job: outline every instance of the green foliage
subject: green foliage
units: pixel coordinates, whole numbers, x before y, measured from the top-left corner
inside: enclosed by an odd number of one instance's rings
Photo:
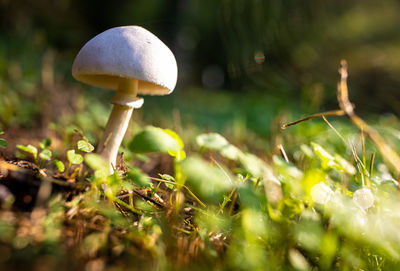
[[[247,173],[254,177],[258,178],[270,174],[270,169],[268,165],[256,156],[250,153],[246,153],[242,151],[233,145],[228,142],[223,136],[217,133],[209,133],[207,134],[202,134],[196,137],[196,142],[202,149],[206,149],[211,151],[215,151],[219,152],[222,156],[230,160],[236,161],[237,163],[241,165],[243,173]]]
[[[53,153],[50,149],[51,144],[51,140],[47,138],[39,142],[39,148],[41,149],[40,153],[37,148],[30,144],[26,146],[18,144],[16,146],[18,149],[23,151],[32,155],[36,164],[39,168],[43,168],[46,163],[47,162],[51,161]]]
[[[45,149],[39,153],[39,157],[43,160],[48,161],[50,161],[52,156],[52,152],[48,149]]]
[[[94,170],[94,175],[95,179],[103,179],[107,177],[108,175],[109,170],[109,166],[107,162],[101,156],[97,154],[89,153],[90,154],[86,154],[84,159],[86,164],[93,170]]]
[[[0,138],[0,147],[7,148],[8,146],[7,141],[4,139]],[[0,135],[4,134],[4,132],[0,130]]]
[[[175,158],[178,161],[184,160],[186,158],[186,154],[184,150],[183,151],[184,145],[183,140],[181,139],[177,133],[169,129],[164,129],[163,131],[167,134],[171,136],[177,142],[179,146],[179,148],[178,150],[172,149],[168,150],[168,154]]]
[[[210,133],[206,134],[202,134],[196,137],[196,141],[199,146],[210,150],[216,151],[220,151],[230,145],[229,143],[224,137],[217,133]]]
[[[127,178],[140,187],[149,187],[151,183],[149,177],[149,176],[144,173],[138,168],[132,168],[127,174]]]
[[[294,155],[289,155],[291,163],[274,154],[269,161],[255,154],[239,149],[220,134],[210,133],[197,136],[198,153],[191,152],[187,157],[181,137],[172,131],[146,127],[138,133],[128,144],[145,144],[131,149],[165,153],[169,153],[173,162],[173,172],[157,172],[160,178],[151,178],[141,168],[129,166],[127,170],[108,175],[109,165],[100,155],[88,152],[83,157],[74,150],[67,151],[68,167],[58,160],[53,160],[57,169],[71,179],[79,177],[74,172],[68,176],[71,165],[81,165],[83,159],[89,169],[85,178],[91,182],[86,190],[73,198],[70,202],[64,202],[60,197],[52,199],[51,210],[43,221],[46,242],[60,248],[62,242],[64,211],[69,217],[81,212],[95,221],[102,226],[86,232],[78,244],[87,258],[118,249],[122,250],[121,259],[133,258],[138,261],[136,248],[133,253],[129,248],[140,247],[140,251],[165,259],[172,266],[178,265],[169,254],[166,247],[173,246],[182,253],[189,253],[186,247],[175,241],[176,236],[181,236],[191,247],[198,243],[201,249],[194,259],[203,261],[208,266],[222,265],[231,270],[263,270],[267,267],[283,270],[338,269],[395,270],[400,266],[400,238],[397,232],[400,219],[398,195],[398,183],[392,176],[392,172],[377,158],[374,172],[366,169],[367,159],[358,159],[355,152],[347,150],[339,153],[335,148],[344,142],[333,140],[331,145],[312,142],[294,147]],[[33,241],[16,236],[13,223],[0,221],[0,238],[3,242],[15,238],[22,249]],[[50,144],[43,143],[38,157],[43,161],[51,160]],[[18,148],[33,155],[38,153],[37,148],[27,145]],[[78,151],[92,150],[84,139],[77,146]],[[151,162],[152,156],[146,162],[140,161],[145,164]],[[148,147],[155,142],[155,147]],[[195,263],[196,268],[202,264]]]
[[[159,174],[160,178],[163,180],[165,180],[170,182],[172,183],[165,183],[166,187],[171,190],[175,190],[175,184],[172,184],[176,182],[175,178],[172,176],[168,174]]]
[[[188,185],[194,189],[196,193],[197,193],[209,201],[213,202],[217,202],[223,198],[223,194],[227,192],[234,187],[230,176],[227,172],[220,168],[214,165],[211,165],[198,157],[191,157],[180,163],[182,170],[184,176],[186,177]]]
[[[48,161],[50,161],[52,157],[52,151],[50,150],[51,142],[52,144],[51,139],[47,138],[45,138],[39,143],[39,147],[43,150],[39,153],[39,157],[41,160],[41,162]],[[39,166],[41,167],[44,165],[40,164]]]
[[[75,150],[68,150],[67,152],[67,156],[69,163],[71,163],[73,165],[78,165],[82,163],[83,161],[83,156],[79,154],[76,153]]]
[[[171,136],[171,131],[151,126],[148,126],[136,134],[134,138],[130,141],[128,145],[130,150],[137,153],[147,153],[156,152],[167,153],[171,151],[180,151],[181,147],[180,142],[176,140],[174,136]]]
[[[50,140],[52,139],[47,138],[43,139],[39,144],[39,147],[42,149],[48,149],[51,145],[52,141]]]
[[[80,152],[81,151],[88,153],[92,152],[94,150],[94,146],[90,144],[91,143],[85,140],[79,140],[77,143],[77,148]]]
[[[55,159],[54,161],[54,165],[55,165],[57,170],[60,172],[64,172],[65,168],[65,166],[63,162],[59,160]]]
[[[20,150],[21,150],[30,154],[34,157],[35,160],[37,160],[37,155],[38,151],[37,148],[30,144],[26,146],[18,144],[15,146]]]
[[[108,165],[106,161],[100,155],[96,154],[88,154],[86,155],[85,156],[85,161],[86,163],[91,169],[96,170],[100,170],[103,168],[108,167]]]
[[[7,148],[8,146],[7,141],[4,139],[0,138],[0,147],[2,147]]]
[[[162,178],[164,180],[171,181],[175,181],[175,178],[172,176],[168,174],[159,174],[160,178]]]

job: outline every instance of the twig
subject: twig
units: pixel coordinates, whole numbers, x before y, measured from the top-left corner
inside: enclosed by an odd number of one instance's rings
[[[342,110],[331,110],[333,111],[328,111],[311,115],[300,119],[293,122],[288,123],[281,126],[281,129],[285,129],[290,126],[292,126],[305,121],[317,118],[329,116],[344,116],[345,114],[346,113]]]
[[[347,66],[347,62],[342,59],[341,64],[339,71],[341,77],[338,86],[337,98],[339,103],[340,107],[355,125],[367,135],[377,146],[382,155],[392,166],[396,171],[397,174],[400,174],[400,158],[394,150],[388,145],[384,141],[377,131],[371,127],[355,114],[353,105],[350,102],[348,97],[347,76],[348,78]]]

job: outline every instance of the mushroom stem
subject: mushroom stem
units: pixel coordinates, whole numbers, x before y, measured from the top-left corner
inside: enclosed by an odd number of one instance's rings
[[[109,172],[111,175],[116,167],[117,156],[119,147],[123,139],[129,124],[132,114],[134,108],[140,108],[143,103],[143,99],[136,96],[138,88],[138,80],[134,79],[129,79],[123,78],[120,83],[117,90],[117,93],[110,102],[114,104],[111,114],[105,128],[104,133],[99,143],[97,152],[110,164]]]

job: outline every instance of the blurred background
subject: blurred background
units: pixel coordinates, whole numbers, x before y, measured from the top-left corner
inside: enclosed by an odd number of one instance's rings
[[[76,128],[83,130],[93,142],[99,139],[99,127],[104,126],[111,108],[109,101],[113,92],[84,85],[74,80],[71,75],[72,62],[79,50],[89,39],[109,28],[124,25],[140,25],[151,31],[167,44],[176,56],[179,69],[178,86],[169,97],[146,97],[144,107],[135,113],[134,121],[140,125],[149,124],[175,129],[178,133],[185,129],[187,134],[213,130],[226,134],[237,142],[244,140],[252,142],[252,135],[266,139],[262,146],[272,146],[271,136],[278,133],[280,123],[313,113],[337,108],[336,93],[337,71],[341,58],[349,62],[349,82],[351,99],[356,105],[357,112],[364,116],[379,114],[392,118],[400,113],[400,2],[396,0],[377,1],[371,0],[356,1],[341,0],[329,1],[307,0],[303,1],[241,0],[142,0],[120,1],[90,0],[44,0],[26,1],[0,0],[0,128],[10,140],[17,138],[21,144],[25,138],[59,136]]]

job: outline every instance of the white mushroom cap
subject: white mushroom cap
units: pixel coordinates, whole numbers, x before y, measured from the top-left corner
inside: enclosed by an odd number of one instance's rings
[[[163,95],[171,93],[176,85],[177,77],[177,66],[175,58],[173,54],[165,44],[153,34],[144,28],[137,26],[125,26],[121,27],[116,27],[105,31],[96,36],[86,43],[80,51],[74,61],[72,68],[72,76],[79,81],[92,85],[113,90],[117,89],[121,78],[130,78],[139,80],[138,89],[138,94],[157,95]]]

